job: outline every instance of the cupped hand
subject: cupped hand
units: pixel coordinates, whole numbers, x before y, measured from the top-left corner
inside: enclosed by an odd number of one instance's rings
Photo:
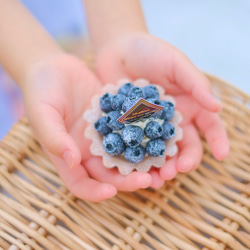
[[[188,172],[193,170],[199,165],[202,155],[202,147],[201,140],[198,133],[197,128],[201,130],[205,137],[209,145],[214,156],[218,160],[222,160],[229,154],[229,144],[226,132],[220,119],[218,113],[221,109],[220,105],[211,94],[210,89],[210,83],[206,77],[195,67],[183,53],[171,45],[160,39],[144,33],[137,33],[122,36],[118,39],[112,42],[108,42],[103,48],[99,50],[96,60],[96,71],[102,82],[115,82],[122,78],[128,78],[132,80],[139,78],[147,78],[150,82],[159,84],[163,86],[167,94],[173,95],[176,99],[177,104],[176,109],[182,113],[183,117],[183,121],[181,125],[183,128],[184,138],[178,143],[179,153],[175,157],[167,159],[165,165],[160,169],[152,169],[150,172],[152,179],[152,187],[158,188],[167,180],[173,179],[178,172]]]
[[[134,191],[140,188],[148,187],[151,183],[151,176],[146,173],[134,173],[128,176],[123,176],[114,170],[109,171],[104,167],[100,158],[92,156],[89,150],[90,142],[83,137],[84,131],[86,126],[83,116],[84,111],[89,107],[91,97],[100,91],[101,85],[94,75],[81,61],[74,57],[66,54],[62,54],[53,56],[45,61],[35,64],[26,80],[22,90],[24,98],[27,116],[36,137],[50,157],[64,183],[73,194],[82,199],[93,201],[101,201],[109,198],[115,195],[117,190],[130,191]]]

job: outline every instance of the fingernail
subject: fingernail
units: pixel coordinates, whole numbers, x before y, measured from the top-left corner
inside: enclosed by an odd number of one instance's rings
[[[63,157],[63,158],[67,165],[71,168],[73,168],[74,159],[73,154],[71,151],[67,150],[65,152],[64,150]]]

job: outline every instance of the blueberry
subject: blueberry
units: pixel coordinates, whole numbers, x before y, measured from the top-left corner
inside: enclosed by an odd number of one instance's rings
[[[160,100],[160,105],[164,107],[161,114],[160,119],[163,119],[167,121],[171,120],[173,118],[175,111],[175,107],[173,103],[171,102],[167,102],[169,101],[162,100],[161,102]]]
[[[143,146],[139,145],[139,146],[134,148],[128,147],[125,149],[125,151],[124,155],[127,160],[132,163],[138,163],[142,161],[144,159],[145,155],[145,148]]]
[[[150,99],[147,99],[147,101],[153,104],[160,105],[160,101],[156,99],[152,98],[148,98]],[[160,111],[155,114],[151,116],[152,118],[157,119],[161,117],[162,111],[163,110]]]
[[[174,136],[175,134],[175,130],[174,126],[170,123],[166,121],[162,124],[163,132],[162,137],[160,137],[164,140],[167,140]]]
[[[142,141],[144,137],[144,133],[143,129],[138,126],[132,125],[127,125],[122,131],[121,136],[123,140],[126,145],[133,148],[133,147],[137,147]]]
[[[132,89],[133,85],[132,83],[125,83],[124,85],[119,88],[118,93],[118,94],[122,94],[126,96],[127,96],[130,89],[131,87]]]
[[[129,98],[131,97],[126,97],[124,103],[123,101],[122,110],[124,113],[130,109],[139,99],[140,98],[135,97]]]
[[[125,146],[121,137],[120,134],[116,133],[110,133],[104,138],[103,143],[104,148],[107,153],[113,156],[117,156],[121,154],[122,154],[125,149]]]
[[[163,133],[163,129],[162,127],[158,122],[154,121],[150,121],[146,126],[144,130],[144,132],[147,137],[151,139],[155,139],[161,137]]]
[[[154,85],[150,84],[151,85],[148,85],[144,87],[143,86],[144,98],[146,99],[151,98],[157,100],[159,99],[159,94],[158,90]]]
[[[162,114],[162,110],[152,115],[151,117],[155,119],[159,119],[160,118]]]
[[[135,97],[139,98],[143,97],[143,90],[139,87],[133,87],[129,90],[128,95],[128,97],[132,97],[131,98]]]
[[[107,113],[113,110],[111,104],[111,97],[114,95],[107,93],[103,95],[100,99],[100,107],[102,110],[103,111]]]
[[[147,154],[154,157],[163,156],[163,155],[165,151],[165,144],[163,140],[161,139],[154,139],[156,140],[151,140],[147,143],[146,148],[146,150]]]
[[[110,133],[111,131],[112,133],[112,129],[111,129],[107,126],[108,118],[107,116],[104,116],[100,118],[97,120],[98,121],[94,123],[94,126],[96,130],[97,131],[102,135],[104,136]]]
[[[123,129],[125,125],[124,124],[117,121],[117,120],[121,115],[119,111],[112,111],[108,113],[108,116],[107,125],[110,129],[115,130],[119,130]]]
[[[170,102],[165,100],[160,100],[162,101],[159,101],[161,106],[167,107],[168,106]]]
[[[126,96],[122,94],[118,94],[111,97],[111,106],[113,110],[120,110],[122,109],[122,105],[126,97]]]
[[[160,105],[160,101],[156,99],[152,98],[149,98],[145,101],[149,101],[148,102],[153,104]]]

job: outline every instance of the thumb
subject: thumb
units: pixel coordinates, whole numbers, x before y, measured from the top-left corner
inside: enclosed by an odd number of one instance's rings
[[[54,108],[49,105],[35,110],[35,115],[31,115],[29,118],[31,126],[34,132],[36,137],[41,144],[44,148],[49,153],[63,159],[68,167],[72,168],[78,166],[81,161],[81,155],[80,151],[75,142],[71,136],[66,129],[64,121],[61,114]]]

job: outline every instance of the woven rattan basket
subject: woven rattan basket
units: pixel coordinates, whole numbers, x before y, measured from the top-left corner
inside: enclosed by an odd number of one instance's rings
[[[221,115],[230,138],[231,150],[230,156],[223,162],[217,162],[212,156],[207,144],[203,140],[204,152],[202,162],[197,170],[188,174],[180,174],[172,181],[168,182],[159,190],[148,189],[130,193],[119,193],[116,197],[101,203],[90,203],[76,198],[66,189],[46,156],[41,150],[39,145],[34,138],[28,123],[25,118],[16,124],[2,141],[0,145],[0,181],[1,185],[0,202],[0,246],[4,249],[134,249],[182,249],[186,250],[199,249],[250,249],[250,118],[250,97],[226,83],[212,76],[208,76],[212,83],[214,93],[221,101],[224,108]]]

